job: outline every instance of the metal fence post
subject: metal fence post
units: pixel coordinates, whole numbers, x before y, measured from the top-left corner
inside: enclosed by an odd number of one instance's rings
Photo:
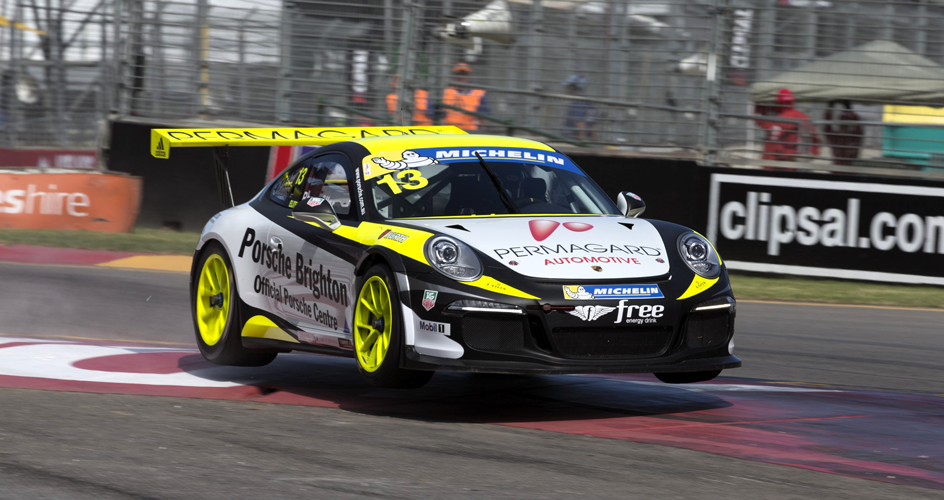
[[[713,166],[720,146],[718,130],[717,130],[720,111],[720,90],[718,81],[719,66],[724,48],[723,37],[723,24],[727,11],[727,4],[729,0],[713,0],[709,8],[709,14],[711,18],[711,24],[709,40],[707,69],[705,79],[702,119],[702,132],[700,136],[703,141],[704,161],[705,166]]]
[[[775,14],[773,6],[769,4],[764,4],[759,10],[758,35],[756,63],[756,81],[762,81],[772,75],[772,66],[774,39],[774,22]]]
[[[111,87],[111,82],[109,76],[108,52],[108,43],[106,15],[105,11],[106,7],[103,5],[99,18],[101,27],[100,32],[101,54],[99,64],[99,77],[101,86],[97,95],[97,104],[96,108],[99,114],[99,120],[107,118],[109,107],[109,98]]]
[[[618,56],[612,69],[613,74],[611,76],[615,82],[613,99],[618,100],[625,100],[629,81],[628,70],[628,62],[630,46],[630,41],[628,21],[629,11],[632,0],[623,0],[622,5],[622,11],[617,11],[618,21],[614,28],[617,39],[617,45],[619,49]],[[627,115],[625,110],[617,110],[616,131],[618,135],[616,139],[619,143],[625,141]],[[642,89],[646,98],[650,95],[649,85],[645,85]],[[648,68],[648,52],[646,65]]]
[[[210,99],[209,84],[210,80],[209,69],[210,30],[209,19],[209,7],[208,0],[197,0],[197,23],[196,27],[197,33],[195,46],[195,50],[198,62],[198,79],[197,83],[198,93],[198,112],[201,118],[207,119],[210,111]]]
[[[238,22],[238,69],[238,83],[239,109],[236,114],[242,118],[247,118],[251,116],[248,109],[249,99],[248,80],[246,54],[245,28],[248,17],[255,13],[255,8],[245,17],[240,18]]]
[[[421,5],[413,0],[404,0],[404,19],[402,25],[399,64],[399,85],[397,89],[397,105],[396,120],[399,125],[409,125],[413,108],[413,76],[412,63],[415,39],[413,26],[416,22],[417,9],[421,9]]]
[[[145,5],[143,0],[129,0],[128,4],[129,24],[130,28],[128,36],[129,43],[130,77],[129,83],[130,105],[130,112],[134,115],[141,113],[141,97],[144,92],[146,65],[146,59],[144,51],[144,11]]]
[[[804,54],[807,58],[805,62],[813,61],[816,57],[816,35],[817,31],[818,15],[816,11],[817,5],[817,1],[811,0],[806,7],[805,13],[804,34],[803,46],[804,48]]]
[[[438,123],[438,110],[436,105],[441,102],[451,73],[449,66],[450,61],[451,45],[440,40],[436,42],[439,61],[436,67],[436,73],[430,81],[434,83],[429,90],[427,105],[427,110],[431,115],[434,122]],[[443,0],[442,9],[443,18],[449,18],[452,14],[452,0]]]
[[[65,102],[66,83],[64,62],[62,33],[63,13],[63,1],[59,0],[55,19],[48,19],[49,38],[53,56],[51,62],[55,65],[53,73],[55,82],[54,104],[55,114],[55,144],[59,147],[64,147],[66,143],[66,125]],[[53,0],[47,0],[51,4]]]
[[[543,84],[539,81],[542,55],[541,37],[543,33],[543,6],[541,0],[533,0],[530,15],[531,29],[528,40],[527,76],[526,89],[532,92],[540,92],[544,89]],[[542,127],[540,114],[541,102],[539,97],[528,95],[526,100],[527,108],[525,120]]]
[[[124,58],[126,54],[127,39],[123,40],[121,36],[121,31],[124,21],[125,0],[114,0],[114,42],[115,46],[113,55],[115,60],[112,68],[115,76],[113,80],[116,89],[115,102],[118,117],[123,118],[129,116],[129,101],[127,75],[127,63]]]
[[[917,13],[917,22],[915,48],[916,52],[921,55],[927,55],[927,4],[927,0],[918,0]]]
[[[20,77],[20,50],[19,30],[15,29],[16,23],[21,22],[22,12],[22,5],[20,0],[17,0],[14,9],[14,13],[10,22],[10,43],[9,47],[10,53],[10,84],[7,90],[7,96],[4,96],[4,101],[9,103],[7,113],[5,129],[8,143],[11,148],[17,147],[20,123],[19,108],[19,100],[16,91],[16,83]]]
[[[283,0],[281,10],[279,56],[279,67],[276,97],[276,118],[283,123],[290,121],[291,117],[292,76],[291,48],[292,26],[292,18],[287,0]]]
[[[156,2],[151,32],[153,37],[154,43],[151,54],[152,60],[150,65],[153,69],[154,78],[147,79],[151,83],[149,86],[152,112],[156,115],[161,115],[160,101],[162,96],[166,93],[165,85],[166,79],[166,69],[165,50],[163,32],[163,12],[166,5],[164,2]]]

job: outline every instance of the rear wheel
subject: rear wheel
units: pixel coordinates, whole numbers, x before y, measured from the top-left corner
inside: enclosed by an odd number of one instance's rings
[[[354,329],[353,333],[355,355],[360,373],[369,384],[377,387],[398,388],[417,388],[426,384],[433,375],[433,371],[420,371],[403,369],[398,365],[404,348],[404,340],[399,300],[393,273],[384,265],[375,265],[369,269],[365,276],[360,280],[360,286],[354,313]]]
[[[680,384],[693,383],[707,381],[714,379],[720,374],[722,370],[712,370],[710,371],[693,372],[671,373],[658,373],[654,374],[661,382],[672,384]]]
[[[240,328],[242,324],[239,308],[239,298],[232,267],[227,254],[219,243],[209,242],[201,254],[192,283],[191,297],[193,317],[197,344],[204,358],[216,364],[244,366],[260,366],[270,363],[276,356],[277,352],[246,349],[242,345]]]

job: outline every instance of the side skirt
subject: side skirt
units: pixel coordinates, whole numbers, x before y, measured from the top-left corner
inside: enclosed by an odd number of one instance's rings
[[[279,340],[262,338],[242,337],[242,346],[249,349],[260,349],[277,350],[284,353],[294,351],[299,351],[353,358],[354,358],[354,351],[328,346],[313,345],[309,344],[293,343]]]

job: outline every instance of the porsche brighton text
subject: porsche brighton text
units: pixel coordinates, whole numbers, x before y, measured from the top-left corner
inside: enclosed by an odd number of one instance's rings
[[[320,310],[317,303],[309,304],[303,297],[299,298],[291,295],[288,288],[278,286],[273,284],[268,278],[258,275],[254,278],[254,291],[269,298],[286,305],[290,309],[294,310],[300,314],[311,318],[320,324],[329,328],[336,330],[338,329],[338,319],[328,311]]]
[[[323,296],[343,306],[347,306],[349,302],[347,285],[332,278],[330,268],[326,273],[322,264],[315,270],[311,258],[306,264],[304,255],[296,252],[294,278],[296,283],[304,286],[311,291],[316,300]],[[250,257],[254,263],[258,263],[276,273],[289,279],[293,279],[292,259],[283,254],[282,244],[275,248],[256,239],[256,231],[252,228],[247,228],[237,257],[243,258],[246,248],[251,248]]]

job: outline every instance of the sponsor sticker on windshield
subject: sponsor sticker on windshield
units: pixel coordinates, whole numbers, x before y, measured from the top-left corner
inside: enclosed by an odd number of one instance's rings
[[[563,285],[564,298],[568,300],[591,300],[614,299],[648,299],[665,298],[658,285],[654,284],[632,284],[630,285]]]
[[[544,165],[584,175],[567,157],[554,151],[525,148],[502,147],[456,148],[442,147],[440,148],[418,148],[400,151],[387,151],[365,157],[363,161],[364,180],[370,179],[405,170],[422,170],[429,166],[456,163],[479,162],[479,157],[486,162],[511,162]]]

